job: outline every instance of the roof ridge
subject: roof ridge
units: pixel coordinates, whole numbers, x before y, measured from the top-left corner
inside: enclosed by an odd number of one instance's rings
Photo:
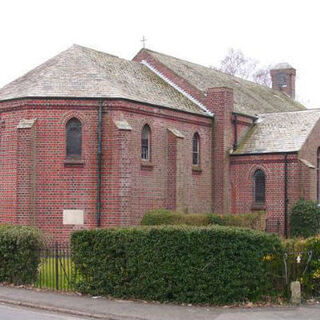
[[[38,64],[35,68],[31,69],[23,74],[23,75],[11,81],[2,87],[0,89],[0,100],[1,98],[1,91],[11,85],[20,81],[21,81],[29,75],[35,72],[36,71],[41,70],[41,68],[45,67],[57,58],[57,57],[71,49],[74,45],[70,47],[69,48],[62,51],[45,61],[39,65]]]
[[[187,92],[174,82],[167,77],[161,72],[156,68],[148,63],[146,60],[141,60],[141,64],[145,66],[153,72],[172,87],[190,100],[198,106],[201,110],[206,112],[208,115],[213,116],[214,114],[210,111],[208,109],[205,105],[193,96]]]
[[[77,48],[83,50],[91,51],[99,53],[105,55],[113,57],[120,59],[124,59],[118,56],[102,51],[88,47],[77,44],[73,44],[69,49],[66,50],[68,50],[72,48]]]
[[[108,56],[114,58],[124,60],[116,56],[100,51],[86,47],[75,44],[69,49],[75,48],[80,49],[83,54],[93,67],[97,69],[97,71],[103,71],[104,81],[106,81],[110,87],[114,87],[110,81],[109,81],[105,75],[105,68],[91,57],[88,53],[89,52],[94,52],[100,54],[104,56]],[[123,94],[123,90],[121,90],[122,95]]]
[[[283,93],[279,91],[264,85],[255,82],[251,80],[241,78],[241,77],[229,74],[220,70],[203,65],[198,63],[183,59],[178,58],[174,56],[166,54],[156,51],[145,48],[144,48],[140,51],[144,50],[148,52],[157,54],[171,58],[184,62],[192,64],[196,66],[199,66],[208,70],[222,74],[226,76],[235,81],[240,80],[240,82],[246,82],[249,84],[259,87],[265,88],[271,92],[272,92],[278,95],[280,94],[289,99],[294,101],[293,99]]]
[[[258,114],[258,117],[263,115],[272,116],[270,115],[282,114],[286,114],[291,113],[289,114],[296,113],[307,112],[316,111],[320,112],[320,108],[309,108],[311,109],[299,110],[286,111],[278,112],[266,113],[262,113]]]
[[[171,55],[166,54],[156,51],[145,48],[142,49],[150,52],[153,53],[169,57],[169,58],[173,58],[181,61],[193,64],[197,66],[199,66],[215,72],[220,73],[229,77],[233,79],[239,79],[239,80],[248,82],[255,85],[265,87],[273,91],[275,90],[271,88],[260,84],[250,80],[244,79],[238,76],[232,75],[228,73],[224,72],[213,67],[209,67],[196,62],[194,62],[176,57]]]

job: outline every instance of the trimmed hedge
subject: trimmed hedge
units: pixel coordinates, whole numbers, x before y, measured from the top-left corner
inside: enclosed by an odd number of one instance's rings
[[[188,214],[180,213],[164,209],[155,209],[157,210],[150,211],[145,214],[141,222],[141,225],[147,225],[151,226],[160,225],[181,225],[202,226],[206,226],[210,224],[209,219],[209,214]]]
[[[211,214],[189,214],[174,212],[169,210],[161,209],[150,211],[145,214],[141,222],[141,225],[185,225],[202,226],[206,226],[214,224],[224,226],[231,226],[244,227],[259,230],[264,230],[265,226],[265,212],[258,212],[243,214],[227,214],[223,215]]]
[[[274,235],[245,229],[215,226],[207,227],[164,226],[158,227],[120,228],[76,231],[71,237],[71,244],[73,260],[80,275],[76,286],[79,291],[96,295],[110,295],[116,297],[175,302],[182,303],[198,303],[221,304],[239,302],[248,299],[252,301],[261,300],[266,295],[271,295],[275,294],[272,283],[272,277],[269,271],[270,264],[266,257],[282,248],[279,238]]]
[[[39,230],[33,227],[19,226],[0,225],[0,282],[8,282],[16,284],[31,284],[36,280],[37,274],[37,269],[40,262],[40,257],[39,253],[42,243],[41,234]]]
[[[316,201],[308,201],[301,199],[293,206],[291,211],[290,218],[290,235],[293,237],[303,237],[307,238],[308,237],[313,236],[319,233],[320,210]]]

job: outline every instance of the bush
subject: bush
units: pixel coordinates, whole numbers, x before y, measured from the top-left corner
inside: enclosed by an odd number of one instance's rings
[[[293,237],[302,237],[306,238],[315,235],[319,232],[319,223],[320,211],[317,205],[317,201],[306,201],[301,199],[294,205],[291,211],[290,218],[290,235]]]
[[[305,297],[316,296],[320,296],[320,237],[313,237],[306,239],[290,239],[283,242],[284,250],[288,254],[286,260],[288,275],[288,283],[297,280],[301,282],[302,288],[302,292]],[[300,260],[298,264],[297,260],[298,255]]]
[[[306,272],[303,277],[302,280],[304,291],[310,295],[317,296],[317,298],[320,294],[320,237],[312,237],[300,242],[304,247],[304,252],[307,259],[307,253],[312,254],[309,264],[307,267]]]
[[[209,220],[209,216],[206,214],[189,214],[174,212],[169,210],[161,209],[157,209],[149,212],[145,214],[141,222],[141,225],[150,225],[148,226],[157,225],[185,225],[202,226],[206,226],[210,224]]]
[[[272,277],[268,271],[269,263],[265,257],[281,249],[280,239],[273,235],[247,229],[215,226],[207,227],[169,226],[155,227],[123,228],[78,231],[72,234],[71,243],[73,260],[80,275],[77,285],[79,291],[96,295],[111,295],[115,297],[120,297],[183,303],[201,303],[220,304],[244,301],[248,299],[253,301],[262,299],[266,295],[275,294],[272,283]]]
[[[234,226],[252,228],[250,229],[265,230],[264,220],[265,222],[265,216],[264,212],[257,212],[245,214],[227,214],[223,215],[211,214],[190,214],[180,213],[162,209],[158,209],[146,213],[141,222],[141,225],[183,225],[206,226],[210,225],[215,224],[223,226]]]
[[[16,284],[29,284],[35,282],[37,275],[37,270],[40,260],[39,251],[42,243],[40,231],[32,227],[0,225],[0,282],[8,282]]]
[[[224,226],[232,226],[249,228],[259,230],[265,230],[265,213],[263,212],[253,212],[255,213],[237,214],[232,214],[220,215],[210,214],[209,217],[209,223],[212,224],[216,224]]]

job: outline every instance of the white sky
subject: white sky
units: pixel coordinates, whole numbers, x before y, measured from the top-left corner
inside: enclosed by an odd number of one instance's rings
[[[310,107],[320,107],[319,79],[320,67],[320,13],[320,1],[314,0],[217,0],[182,0],[126,0],[63,0],[42,1],[34,0],[21,1],[15,0],[0,0],[0,41],[1,45],[0,56],[0,87],[22,75],[75,43],[110,53],[130,60],[142,46],[141,39],[144,34],[147,39],[147,48],[205,65],[219,65],[219,61],[225,56],[229,48],[241,49],[248,57],[257,59],[264,65],[287,62],[297,69],[297,80],[296,87],[298,99]]]

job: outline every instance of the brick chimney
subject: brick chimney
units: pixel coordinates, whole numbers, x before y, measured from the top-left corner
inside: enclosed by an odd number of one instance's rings
[[[295,85],[296,71],[292,66],[287,63],[280,63],[270,70],[271,77],[272,83],[272,89],[275,89],[281,91],[289,96],[293,99],[295,99]]]
[[[231,88],[223,87],[207,88],[207,93],[206,106],[215,114],[213,122],[213,152],[212,156],[213,164],[213,212],[222,214],[231,212],[231,195],[230,172],[230,151],[233,146],[233,132],[232,115],[234,104],[233,90]]]

